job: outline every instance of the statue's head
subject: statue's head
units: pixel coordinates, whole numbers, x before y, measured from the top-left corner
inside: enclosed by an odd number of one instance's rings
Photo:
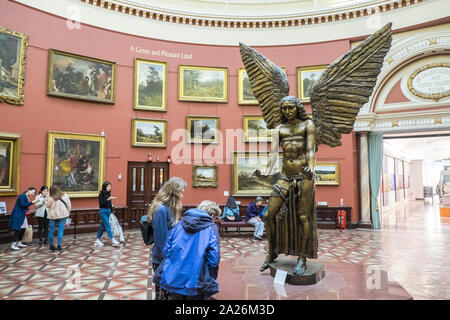
[[[282,98],[280,102],[280,107],[281,119],[282,123],[283,123],[287,122],[294,109],[296,109],[296,117],[302,121],[307,119],[308,117],[306,112],[303,106],[296,96],[287,96],[283,98]]]

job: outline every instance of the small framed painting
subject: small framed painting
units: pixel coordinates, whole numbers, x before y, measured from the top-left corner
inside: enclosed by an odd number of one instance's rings
[[[258,105],[258,102],[253,93],[253,91],[246,70],[246,68],[239,68],[238,71],[238,104],[241,105]],[[285,67],[281,67],[284,72],[286,73],[286,69]]]
[[[115,86],[115,71],[116,63],[65,52],[49,49],[48,75],[47,92],[48,95],[94,102],[114,104]]]
[[[249,115],[247,116],[243,116],[243,124],[244,138],[244,142],[264,142],[271,141],[272,135],[271,137],[272,130],[268,129],[263,117],[258,115]]]
[[[315,171],[314,169],[316,182],[314,183],[317,185],[339,185],[339,162],[317,162],[315,165]]]
[[[213,144],[219,143],[219,117],[201,116],[187,116],[186,121],[187,139],[187,143]]]
[[[149,147],[164,148],[166,147],[167,133],[167,121],[159,119],[148,119],[136,118],[132,120],[132,146],[139,147]]]
[[[5,195],[14,195],[18,194],[19,188],[20,166],[21,140],[21,136],[20,134],[0,132],[0,196]]]
[[[167,63],[163,62],[140,59],[135,59],[134,82],[134,109],[156,111],[167,111]]]
[[[19,32],[10,30],[1,26],[0,27],[0,102],[4,101],[4,102],[15,105],[24,105],[24,94],[25,72],[27,63],[26,56],[26,52],[28,45],[28,36]]]
[[[320,65],[316,66],[297,67],[297,87],[298,97],[301,102],[308,103],[310,102],[310,97],[314,86],[318,81],[324,71],[328,65]]]
[[[218,169],[217,165],[194,165],[193,168],[193,186],[196,187],[217,187],[218,185]]]
[[[180,65],[178,70],[179,72],[179,88],[178,97],[180,101],[214,102],[221,103],[227,103],[227,82],[228,68],[208,67],[190,66]]]

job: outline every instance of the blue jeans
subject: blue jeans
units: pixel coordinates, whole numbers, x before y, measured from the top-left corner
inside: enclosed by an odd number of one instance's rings
[[[99,212],[101,220],[100,228],[97,235],[97,239],[101,239],[102,236],[105,230],[107,233],[108,237],[112,239],[114,237],[112,233],[110,224],[109,219],[109,217],[111,213],[111,209],[109,209],[101,208]]]
[[[57,229],[58,246],[61,246],[63,239],[63,235],[64,227],[66,222],[66,218],[63,218],[59,219],[49,219],[49,233],[48,238],[50,246],[51,245],[53,245],[53,238],[56,225],[58,226]]]
[[[264,232],[264,223],[262,220],[258,220],[255,218],[253,218],[249,220],[246,222],[254,226],[255,226],[254,236],[257,237],[262,237]]]

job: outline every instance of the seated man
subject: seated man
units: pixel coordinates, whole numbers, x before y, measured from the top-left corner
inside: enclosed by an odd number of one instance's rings
[[[255,202],[250,203],[250,204],[247,208],[246,222],[254,226],[255,226],[254,237],[254,238],[258,240],[262,240],[262,236],[264,232],[264,223],[261,218],[261,213],[263,209],[262,204],[263,200],[261,197],[257,197]]]
[[[155,272],[153,282],[169,292],[168,300],[207,300],[211,296],[218,292],[218,284],[216,280],[218,273],[218,267],[220,259],[220,247],[218,229],[214,222],[214,218],[220,216],[221,210],[215,202],[205,200],[197,208],[187,210],[185,214],[178,224],[172,229],[163,249],[163,260]]]

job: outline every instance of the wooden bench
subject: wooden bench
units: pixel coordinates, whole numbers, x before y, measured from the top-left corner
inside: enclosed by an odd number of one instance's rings
[[[217,221],[217,225],[219,229],[219,234],[222,234],[225,228],[225,232],[228,232],[227,228],[237,228],[238,233],[240,234],[241,230],[239,230],[243,227],[249,227],[252,229],[250,230],[245,230],[248,231],[254,232],[254,226],[250,224],[245,221],[245,216],[241,216],[242,221],[225,221],[222,219],[218,219]]]

